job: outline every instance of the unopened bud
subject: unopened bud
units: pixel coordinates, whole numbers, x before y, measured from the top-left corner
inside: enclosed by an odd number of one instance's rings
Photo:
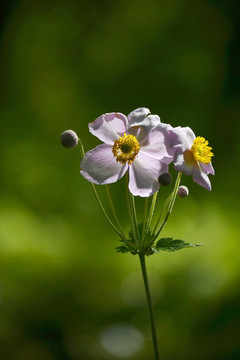
[[[63,132],[60,137],[61,144],[65,147],[69,148],[73,148],[73,147],[77,146],[78,142],[78,137],[76,133],[72,130],[67,130]]]
[[[161,186],[166,186],[170,185],[172,181],[172,177],[170,173],[165,173],[161,174],[158,178],[158,181]]]
[[[178,196],[184,198],[182,197],[187,197],[189,195],[189,191],[187,187],[183,185],[179,187],[178,190],[177,194]]]

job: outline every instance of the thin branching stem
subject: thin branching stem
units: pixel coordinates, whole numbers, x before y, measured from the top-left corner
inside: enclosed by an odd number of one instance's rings
[[[134,238],[136,239],[136,234],[137,236],[134,223],[133,214],[130,203],[130,199],[128,185],[128,177],[126,177],[125,183],[126,195],[126,199],[128,211],[129,216],[132,230]]]
[[[169,202],[168,209],[168,210],[164,219],[157,231],[155,235],[153,236],[152,243],[155,241],[160,234],[166,223],[172,211],[175,201],[178,189],[180,184],[182,174],[183,173],[179,172],[176,180],[174,189],[171,197]]]
[[[120,233],[121,231],[122,236],[126,241],[127,239],[127,238],[120,223],[119,219],[116,212],[112,199],[109,187],[110,186],[106,185],[107,194],[109,202],[113,215],[118,226]]]
[[[130,207],[131,209],[135,231],[137,238],[138,239],[140,238],[139,234],[138,223],[136,209],[134,196],[129,192]]]
[[[80,138],[78,138],[78,144],[80,148],[81,154],[82,152],[82,157],[84,157],[85,153],[84,147],[82,142]]]
[[[159,224],[163,217],[166,212],[166,211],[168,207],[173,194],[172,192],[165,202],[162,210],[158,219],[154,228],[152,232],[152,234],[155,234],[156,231],[159,225]]]
[[[156,199],[157,199],[158,192],[157,192],[153,195],[152,200],[152,201],[148,217],[146,224],[145,230],[144,233],[143,243],[142,248],[144,249],[146,239],[150,228],[153,216],[156,203]]]
[[[92,188],[97,201],[106,219],[112,227],[117,234],[124,240],[125,240],[122,235],[118,228],[115,226],[111,220],[106,212],[98,195],[95,185],[92,182],[91,184]]]
[[[119,229],[115,226],[109,217],[99,197],[98,193],[94,184],[92,183],[90,183],[90,184],[92,188],[96,199],[106,219],[121,239],[125,240],[125,239],[122,235],[122,234]],[[85,153],[83,145],[80,139],[81,138],[78,138],[79,142],[78,143],[80,148],[81,154],[82,152],[82,158],[85,154]]]
[[[147,217],[148,207],[149,197],[146,197],[145,199],[144,214],[143,222],[142,237],[142,244],[144,240],[144,239],[146,224]]]

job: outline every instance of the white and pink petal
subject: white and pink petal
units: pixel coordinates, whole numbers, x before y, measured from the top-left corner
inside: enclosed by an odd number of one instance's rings
[[[174,157],[174,167],[176,171],[181,172],[186,175],[192,175],[193,173],[193,169],[195,161],[192,155],[189,151],[184,152],[184,153],[179,150],[177,150]]]
[[[112,146],[105,144],[101,144],[92,150],[88,151],[83,158],[80,165],[81,169],[80,174],[89,181],[96,184],[100,185],[113,183],[117,181],[124,176],[128,168],[128,164],[121,164],[117,162],[113,155],[112,150]]]
[[[161,160],[169,164],[173,161],[173,154],[175,153],[175,149],[174,149],[169,146],[168,135],[168,130],[172,127],[169,125],[161,123],[156,127],[150,130],[147,135],[140,143],[141,151],[147,155],[153,157],[153,158]]]
[[[158,178],[161,173],[168,171],[168,168],[166,164],[162,164],[159,160],[153,158],[145,154],[140,151],[137,158],[135,160],[129,167],[129,191],[135,196],[148,197],[154,194],[159,188]]]
[[[193,181],[200,185],[201,186],[205,188],[209,191],[211,191],[211,183],[207,175],[203,170],[202,172],[201,166],[197,166],[195,165],[193,169]]]
[[[137,121],[130,124],[129,125],[129,131],[133,131],[135,129],[142,128],[144,129],[146,134],[153,128],[154,128],[160,124],[161,123],[160,118],[158,115],[148,115],[145,119],[141,121]]]
[[[215,173],[214,169],[212,165],[212,163],[206,164],[201,163],[201,166],[203,170],[207,175],[212,174],[210,175],[215,175]]]
[[[116,140],[126,132],[127,132],[128,126],[128,121],[125,115],[124,115],[120,113],[106,113],[97,118],[96,120],[90,123],[89,124],[89,131],[95,136],[99,138],[99,139],[107,144],[113,145],[114,141]]]
[[[169,130],[169,142],[172,148],[173,147],[182,150],[183,152],[191,149],[195,136],[192,130],[188,127],[180,127],[180,126]]]
[[[139,123],[142,123],[149,114],[150,116],[150,110],[148,108],[142,107],[140,108],[138,108],[129,113],[127,117],[129,122],[129,125],[132,126],[139,126]]]

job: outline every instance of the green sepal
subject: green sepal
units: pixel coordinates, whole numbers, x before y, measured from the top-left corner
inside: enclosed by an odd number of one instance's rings
[[[129,231],[129,237],[127,241],[123,239],[119,240],[123,245],[116,247],[116,251],[123,254],[129,252],[134,255],[139,254],[140,252],[148,256],[153,254],[157,251],[154,251],[151,247],[151,236],[152,234],[150,228],[147,233],[146,230],[143,226],[143,223],[139,223],[141,224],[138,224],[138,231],[139,237],[135,237],[132,230]],[[143,231],[145,239],[144,244],[144,249],[140,249],[140,248],[142,241],[143,235]]]
[[[143,235],[143,231],[145,232],[145,230],[143,227],[143,223],[142,222],[138,224],[138,230],[139,236],[139,240],[142,239]],[[129,237],[131,242],[136,243],[138,242],[138,239],[135,238],[133,234],[133,230],[129,231]],[[149,229],[147,234],[145,233],[144,236],[146,236],[147,239],[151,237],[151,230]]]
[[[123,246],[120,246],[116,247],[116,251],[123,254],[131,251],[129,249],[127,246],[121,245]]]
[[[134,239],[129,238],[127,243],[124,239],[119,239],[120,243],[124,244],[116,247],[116,251],[123,254],[129,252],[134,255],[137,253],[135,246],[135,244]]]
[[[202,246],[204,244],[194,244],[188,243],[182,240],[177,239],[173,240],[173,238],[161,238],[156,244],[156,245],[152,247],[152,250],[155,252],[165,251],[172,252],[186,248]]]

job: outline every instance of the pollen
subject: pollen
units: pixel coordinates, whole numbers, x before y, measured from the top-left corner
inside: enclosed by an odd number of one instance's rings
[[[214,156],[212,152],[211,153],[212,148],[209,146],[208,145],[208,141],[204,139],[206,138],[200,137],[196,137],[193,142],[193,144],[190,150],[192,153],[196,161],[199,161],[200,163],[207,164],[211,163],[211,157]]]
[[[135,136],[131,135],[129,135],[123,134],[125,135],[121,137],[115,141],[113,146],[112,147],[112,152],[117,161],[121,163],[122,164],[127,164],[125,163],[131,164],[135,159],[140,149],[139,143]]]

